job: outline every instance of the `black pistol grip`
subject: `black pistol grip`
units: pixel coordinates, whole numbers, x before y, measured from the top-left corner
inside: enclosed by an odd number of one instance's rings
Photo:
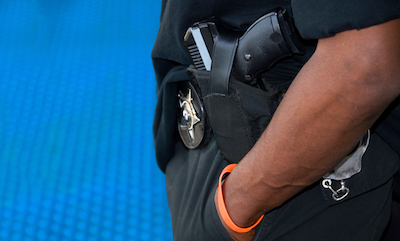
[[[280,23],[281,21],[281,12],[272,12],[263,16],[251,25],[244,34],[240,37],[234,62],[232,75],[236,78],[243,81],[243,82],[250,83],[259,73],[268,69],[278,60],[282,58],[293,54],[290,43],[288,46],[286,35],[282,31]]]

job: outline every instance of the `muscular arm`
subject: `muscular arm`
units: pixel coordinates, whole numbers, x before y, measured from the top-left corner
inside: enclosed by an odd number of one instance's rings
[[[225,181],[223,190],[227,209],[233,221],[239,226],[246,227],[251,225],[263,214],[280,205],[307,186],[317,181],[349,153],[384,110],[400,93],[400,19],[359,30],[346,31],[329,38],[319,40],[315,53],[302,69],[291,85],[268,127],[251,151],[243,159]],[[241,240],[247,240],[229,230],[231,235]]]

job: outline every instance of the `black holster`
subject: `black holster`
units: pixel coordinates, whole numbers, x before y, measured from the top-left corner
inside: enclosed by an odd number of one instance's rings
[[[287,11],[282,9],[278,9],[259,18],[243,33],[222,27],[216,31],[208,21],[206,25],[194,24],[204,32],[203,38],[193,36],[195,29],[189,28],[188,32],[185,37],[185,43],[189,46],[188,51],[192,56],[193,65],[187,69],[193,80],[193,85],[198,87],[206,114],[206,126],[210,126],[221,152],[228,162],[235,163],[239,162],[253,146],[269,123],[291,81],[276,81],[262,78],[262,73],[268,70],[281,59],[304,53],[304,48],[297,35]],[[206,65],[198,64],[207,62],[203,56],[207,57],[205,46],[197,45],[197,41],[202,42],[203,39],[208,49],[212,62],[210,68],[202,68]],[[206,29],[213,30],[207,33]],[[212,41],[206,39],[213,37]],[[191,41],[192,37],[197,40]]]
[[[210,93],[210,72],[196,69],[192,66],[188,68],[188,73],[190,74],[195,85],[199,87],[200,94],[206,111],[208,124],[222,154],[228,162],[233,163],[239,162],[253,146],[268,125],[284,94],[292,81],[275,84],[273,80],[261,79],[264,89],[246,84],[239,80],[235,79],[231,76],[229,80],[229,94],[214,93]]]

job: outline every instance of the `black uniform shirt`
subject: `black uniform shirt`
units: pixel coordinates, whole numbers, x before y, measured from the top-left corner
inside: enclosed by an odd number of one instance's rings
[[[159,33],[153,49],[152,56],[156,75],[158,100],[154,123],[154,132],[157,160],[160,167],[164,172],[168,160],[172,157],[174,143],[178,140],[176,119],[177,101],[177,92],[174,83],[190,79],[186,73],[186,67],[191,64],[189,55],[184,46],[183,37],[187,29],[195,22],[203,20],[213,16],[218,16],[224,23],[240,30],[245,30],[254,20],[278,7],[286,8],[293,13],[295,23],[302,37],[306,39],[316,39],[332,36],[339,32],[352,29],[360,29],[400,17],[400,0],[291,0],[175,0],[163,0]],[[377,129],[380,135],[389,143],[400,152],[400,106],[393,105],[390,113],[386,113],[385,117],[387,117]],[[303,58],[292,61],[285,62],[287,69],[298,70],[310,55],[313,49],[310,45],[308,54]],[[286,76],[279,69],[283,66],[278,64],[276,69],[270,71],[278,76]]]

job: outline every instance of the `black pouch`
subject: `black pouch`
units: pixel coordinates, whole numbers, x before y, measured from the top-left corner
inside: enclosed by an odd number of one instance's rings
[[[260,83],[263,87],[249,85],[231,77],[229,81],[229,94],[210,93],[209,86],[210,76],[209,72],[196,69],[189,66],[188,71],[196,85],[200,88],[203,101],[207,115],[208,122],[212,130],[212,133],[223,156],[230,163],[238,163],[250,150],[261,135],[269,123],[283,96],[291,82],[292,81],[280,82],[276,85],[273,80],[264,80]]]

